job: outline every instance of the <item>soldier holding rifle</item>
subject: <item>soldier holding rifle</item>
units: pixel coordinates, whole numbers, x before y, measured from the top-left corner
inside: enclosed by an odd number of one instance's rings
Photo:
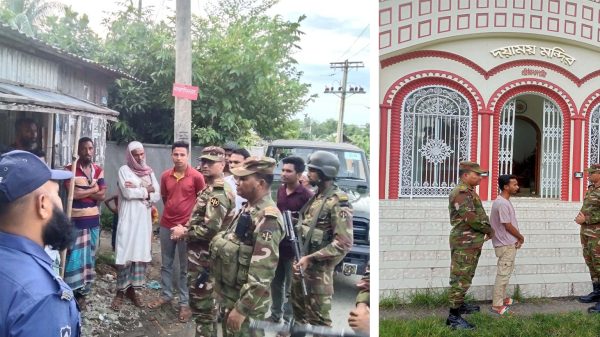
[[[309,324],[316,326],[331,326],[331,319],[330,314],[333,291],[333,272],[335,267],[344,257],[351,248],[353,243],[352,209],[347,196],[334,182],[339,170],[340,162],[337,156],[327,151],[316,151],[310,157],[307,164],[309,170],[308,175],[311,185],[317,186],[317,192],[300,211],[300,217],[298,221],[298,228],[302,238],[304,256],[295,265],[296,270],[304,269],[308,291],[308,296],[304,296],[299,273],[294,275],[292,285],[292,300],[295,322],[300,325]],[[297,332],[293,336],[303,336],[304,332]]]

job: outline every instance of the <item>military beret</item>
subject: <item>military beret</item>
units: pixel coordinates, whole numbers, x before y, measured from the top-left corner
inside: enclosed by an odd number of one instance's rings
[[[482,170],[479,164],[474,162],[466,161],[462,161],[464,162],[460,162],[459,169],[461,170],[470,171],[481,174],[484,173],[486,173],[486,171]]]
[[[224,161],[225,159],[225,151],[223,148],[215,146],[210,146],[202,149],[201,154],[201,156],[197,159],[200,160],[204,159],[217,162],[218,161]]]
[[[231,173],[237,176],[246,176],[257,173],[266,174],[273,174],[276,162],[274,159],[267,157],[255,157],[251,156],[246,159],[240,167],[234,168],[231,169]]]
[[[590,174],[598,172],[600,172],[600,164],[594,164],[592,165],[585,170]]]

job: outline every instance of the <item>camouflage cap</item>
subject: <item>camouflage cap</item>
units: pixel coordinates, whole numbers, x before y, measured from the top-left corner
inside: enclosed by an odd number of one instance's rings
[[[230,172],[236,176],[246,176],[257,173],[268,174],[273,174],[276,162],[273,158],[267,157],[255,157],[251,156],[246,159],[243,163],[241,167],[232,168]]]
[[[201,152],[201,156],[197,159],[200,160],[205,159],[216,162],[225,160],[225,151],[223,148],[215,146],[210,146],[203,148]]]
[[[483,170],[482,170],[479,164],[474,162],[466,161],[462,161],[464,162],[460,162],[459,169],[463,170],[470,171],[481,174],[484,173],[488,172]]]
[[[592,165],[585,170],[590,174],[598,172],[600,172],[600,164],[594,164]]]

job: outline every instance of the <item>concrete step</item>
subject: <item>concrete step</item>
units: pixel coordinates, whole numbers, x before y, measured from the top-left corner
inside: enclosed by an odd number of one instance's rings
[[[448,277],[450,273],[450,260],[413,260],[415,261],[391,262],[385,262],[380,265],[380,280],[397,279],[420,279],[440,277]],[[515,262],[515,275],[547,274],[564,273],[587,273],[588,269],[584,261],[583,257],[543,257],[539,258],[533,257],[522,257],[518,256]],[[477,269],[476,275],[488,277],[496,275],[497,266],[497,258],[480,258]]]
[[[388,247],[380,246],[380,259],[381,263],[390,262],[390,263],[406,261],[423,260],[450,260],[450,250],[447,243],[446,244],[430,245],[399,245]],[[582,249],[580,244],[576,242],[567,243],[541,244],[527,243],[519,250],[519,255],[523,257],[578,257],[582,256]],[[495,258],[495,252],[487,241],[481,255],[484,258]]]
[[[534,297],[553,297],[580,296],[589,293],[592,289],[589,273],[554,273],[556,274],[532,275],[513,275],[507,288],[507,294],[512,295],[516,286],[518,285],[521,293],[525,297],[529,298]],[[393,280],[380,280],[380,291],[382,298],[390,296],[398,296],[404,299],[408,299],[410,294],[419,291],[423,292],[428,290],[441,291],[449,287],[449,278],[447,277],[413,279]],[[470,288],[468,294],[472,295],[476,300],[491,300],[493,293],[493,286],[495,277],[481,277],[476,275]]]

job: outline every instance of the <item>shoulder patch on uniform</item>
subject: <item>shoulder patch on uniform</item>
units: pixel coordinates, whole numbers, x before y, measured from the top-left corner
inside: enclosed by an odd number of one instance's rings
[[[348,196],[345,192],[341,191],[337,191],[333,194],[338,197],[339,201],[343,201],[341,202],[347,201],[349,200]]]
[[[216,207],[220,206],[220,201],[215,197],[211,197],[209,201],[211,206],[214,207]]]
[[[265,216],[278,217],[278,216],[280,213],[280,211],[275,207],[271,206],[267,206],[264,210],[264,214]]]
[[[260,234],[263,239],[263,240],[267,241],[271,241],[273,236],[272,232],[267,230],[265,230],[260,233]]]
[[[61,327],[60,332],[60,337],[70,337],[71,335],[71,327],[69,326],[64,326],[66,327]]]

